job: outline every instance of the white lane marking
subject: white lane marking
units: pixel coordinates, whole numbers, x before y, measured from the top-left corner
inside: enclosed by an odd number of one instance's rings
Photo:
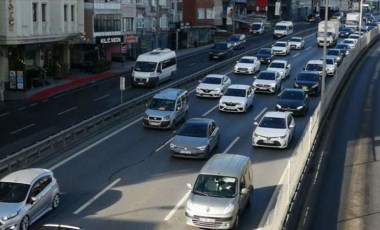
[[[39,103],[34,103],[30,104],[31,108],[33,106],[35,106]]]
[[[0,114],[0,117],[3,117],[9,114],[9,112],[5,112],[7,113]]]
[[[310,47],[309,47],[305,49],[306,51],[312,48]]]
[[[97,101],[107,97],[111,95],[109,94],[105,94],[107,95],[104,95],[100,97],[94,99],[94,101]]]
[[[255,121],[260,117],[261,117],[263,113],[267,110],[267,107],[263,108],[263,109],[260,113],[256,115],[254,119]]]
[[[170,220],[170,219],[177,211],[183,204],[186,200],[190,194],[191,191],[189,190],[181,199],[176,205],[168,214],[164,219],[166,221]]]
[[[113,132],[90,145],[71,156],[63,160],[57,164],[51,167],[50,170],[53,170],[61,166],[71,160],[77,157],[87,151],[91,149],[101,143],[116,135],[117,134],[133,125],[138,122],[142,120],[142,118],[139,118],[131,123]]]
[[[218,104],[216,105],[202,115],[202,116],[206,116],[214,110],[220,105]]]
[[[298,54],[293,55],[293,58],[298,56],[299,54],[300,56],[300,53],[296,53]]]
[[[118,179],[117,179],[112,183],[97,194],[86,203],[78,209],[72,214],[76,215],[80,213],[80,212],[86,208],[96,200],[102,195],[106,192],[121,180],[119,177]]]
[[[21,128],[10,133],[12,135],[24,130],[33,126],[35,126],[35,123],[31,123],[33,124],[30,124]]]
[[[236,143],[240,138],[239,136],[237,137],[232,141],[234,142],[231,142],[229,146],[223,151],[224,154],[228,152]]]
[[[17,109],[17,110],[21,111],[19,110],[23,110],[27,108],[25,107],[21,107]]]
[[[173,137],[171,138],[158,148],[154,151],[157,152],[158,152],[173,140]]]
[[[63,114],[67,113],[73,110],[77,109],[77,107],[73,107],[71,108],[66,110],[56,114],[58,115],[56,116],[59,116]]]

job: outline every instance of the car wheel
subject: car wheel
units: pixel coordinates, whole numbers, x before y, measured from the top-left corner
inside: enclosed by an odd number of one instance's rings
[[[29,220],[30,221],[28,216],[24,216],[21,221],[20,224],[20,230],[28,230],[30,222],[29,224]]]
[[[58,207],[60,203],[60,195],[58,194],[56,194],[53,199],[52,204],[52,209],[54,209],[58,208]]]

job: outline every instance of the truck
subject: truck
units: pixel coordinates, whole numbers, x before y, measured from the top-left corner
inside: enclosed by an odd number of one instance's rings
[[[327,31],[326,38],[326,46],[331,47],[336,45],[338,39],[339,33],[340,22],[338,21],[327,21],[327,26],[326,33]],[[325,44],[324,43],[325,21],[321,21],[318,26],[317,41],[319,47],[323,46]]]
[[[359,29],[360,13],[358,12],[351,12],[346,14],[346,19],[345,26],[349,28],[354,28],[352,29],[357,30]]]

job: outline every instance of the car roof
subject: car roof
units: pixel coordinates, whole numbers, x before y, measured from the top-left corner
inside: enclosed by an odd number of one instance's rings
[[[282,63],[286,64],[287,62],[287,60],[282,60],[276,59],[272,61],[271,64],[274,62],[278,63]]]
[[[303,71],[299,72],[298,76],[301,75],[318,75],[319,76],[318,72],[316,71]]]
[[[289,39],[302,39],[302,37],[292,37]]]
[[[250,87],[250,85],[240,84],[232,84],[227,88],[242,89],[249,89]]]
[[[297,92],[301,92],[304,93],[305,91],[301,88],[285,88],[283,91]]]
[[[206,162],[206,163],[203,167],[200,172],[200,174],[219,175],[239,178],[242,174],[245,169],[245,165],[250,162],[250,161],[249,157],[241,155],[233,154],[223,153],[221,154],[216,154]]]
[[[323,61],[321,60],[310,60],[306,63],[309,64],[323,64]]]
[[[337,56],[330,55],[326,55],[326,59],[334,59],[335,60]],[[323,58],[322,56],[321,61]]]
[[[186,124],[190,123],[195,124],[207,124],[215,120],[208,118],[191,118],[186,121],[185,122]]]
[[[287,43],[287,41],[277,41],[273,44],[280,43]]]
[[[252,56],[244,56],[240,58],[243,59],[243,58],[246,59],[254,59],[258,57]]]
[[[167,88],[157,93],[153,98],[170,99],[174,100],[183,93],[188,91],[183,89],[171,88]]]
[[[44,175],[49,175],[53,176],[53,175],[52,171],[46,169],[38,168],[27,168],[29,169],[24,169],[13,172],[7,175],[0,180],[2,182],[9,182],[25,184],[32,184],[37,177],[40,177]]]
[[[218,74],[209,74],[205,76],[205,78],[209,77],[216,78],[222,78],[226,75]]]
[[[274,74],[279,73],[277,71],[273,70],[267,70],[269,69],[261,71],[260,71],[259,75],[263,73],[270,73]]]
[[[290,113],[288,112],[272,111],[268,111],[262,116],[265,117],[269,117],[282,118],[286,118],[286,116]]]

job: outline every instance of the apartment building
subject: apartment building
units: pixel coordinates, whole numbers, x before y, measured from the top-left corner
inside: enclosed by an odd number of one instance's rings
[[[82,40],[84,31],[83,8],[83,0],[4,0],[0,2],[0,100],[22,98],[26,96],[27,89],[31,88],[36,84],[42,84],[47,74],[57,75],[70,68],[73,57],[72,53]]]

